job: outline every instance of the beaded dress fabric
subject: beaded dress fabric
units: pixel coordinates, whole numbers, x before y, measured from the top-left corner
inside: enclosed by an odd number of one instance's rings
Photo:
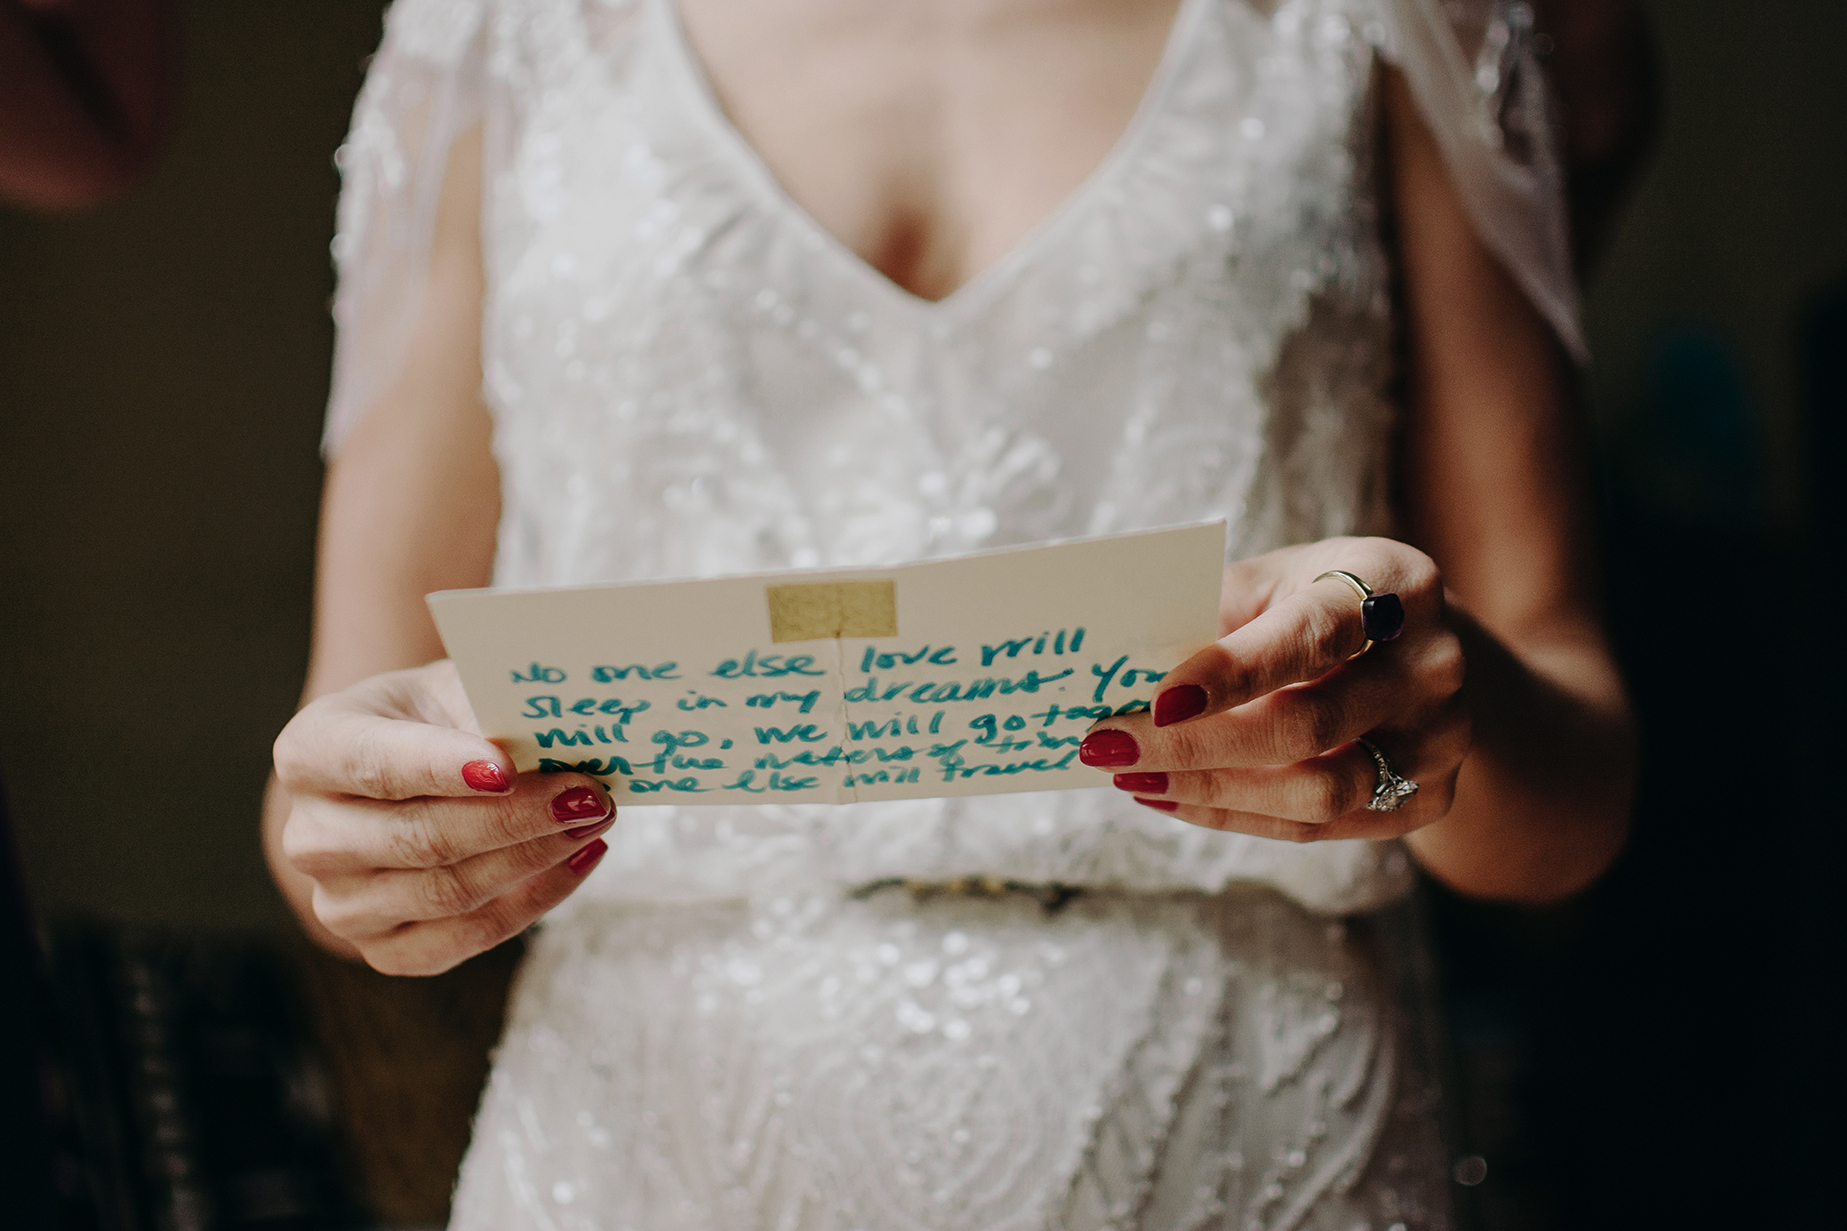
[[[391,380],[414,316],[447,147],[461,131],[483,126],[484,381],[504,488],[496,583],[544,585],[899,561],[1224,516],[1238,557],[1329,535],[1391,532],[1393,301],[1374,185],[1378,65],[1402,64],[1484,237],[1568,341],[1576,337],[1555,180],[1522,9],[1421,0],[1185,0],[1139,111],[1105,162],[1003,260],[940,302],[908,295],[827,234],[785,195],[717,106],[668,0],[398,0],[342,153],[340,340],[328,448]],[[1286,844],[1195,829],[1105,790],[830,807],[624,808],[599,870],[547,920],[523,972],[455,1202],[457,1228],[802,1228],[1437,1228],[1449,1225],[1429,1096],[1369,931],[1340,919],[1403,899],[1410,865],[1397,843]],[[1026,896],[918,898],[880,884],[970,877],[1081,890],[1055,911]]]

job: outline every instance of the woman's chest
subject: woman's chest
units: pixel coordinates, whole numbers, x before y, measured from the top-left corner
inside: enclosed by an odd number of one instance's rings
[[[869,0],[787,0],[804,18],[790,31],[759,30],[760,16],[729,22],[738,0],[501,0],[502,21],[490,42],[489,189],[484,220],[492,305],[585,295],[581,325],[658,304],[663,283],[703,276],[707,301],[733,299],[742,281],[782,294],[831,295],[893,320],[907,347],[923,325],[934,339],[1022,320],[1007,298],[1051,301],[1077,325],[1111,319],[1184,264],[1219,282],[1221,292],[1295,315],[1293,300],[1331,280],[1366,293],[1350,264],[1373,257],[1376,51],[1370,0],[1287,0],[1268,12],[1251,0],[1050,0],[952,0],[994,24],[1041,37],[1056,55],[998,33],[987,48],[975,17],[936,32],[915,58],[901,52],[911,18],[822,20]],[[699,22],[722,17],[719,45],[700,47]],[[1129,33],[1112,61],[1104,16]]]
[[[938,300],[999,259],[1103,163],[1159,77],[1179,6],[1177,0],[942,0],[929,4],[895,5],[879,0],[678,0],[686,41],[724,113],[793,202],[876,271],[923,300]]]

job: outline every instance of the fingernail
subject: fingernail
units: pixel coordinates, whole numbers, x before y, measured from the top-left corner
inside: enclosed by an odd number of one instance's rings
[[[614,822],[614,817],[603,821],[566,830],[565,836],[575,840],[579,840],[594,836],[608,829]]]
[[[600,838],[576,852],[566,861],[567,865],[574,873],[582,875],[595,865],[608,850],[608,844]]]
[[[1079,760],[1087,766],[1105,768],[1130,765],[1139,759],[1139,749],[1133,737],[1126,732],[1113,729],[1092,731],[1083,739],[1078,750]]]
[[[1131,773],[1114,775],[1113,784],[1118,789],[1139,794],[1163,795],[1168,792],[1168,774],[1159,772],[1152,773]]]
[[[507,773],[495,762],[488,760],[477,760],[466,763],[462,768],[462,776],[467,786],[474,790],[489,793],[505,793],[511,790],[513,785]]]
[[[1154,699],[1153,718],[1155,726],[1160,727],[1180,722],[1196,716],[1206,708],[1208,697],[1202,686],[1190,684],[1180,684],[1167,689]]]
[[[606,797],[593,788],[586,786],[578,786],[566,790],[553,799],[549,806],[551,814],[558,822],[566,824],[594,819],[603,819],[611,815],[611,807]]]
[[[1136,797],[1135,802],[1143,806],[1159,811],[1169,813],[1175,812],[1180,805],[1175,801],[1151,799]]]

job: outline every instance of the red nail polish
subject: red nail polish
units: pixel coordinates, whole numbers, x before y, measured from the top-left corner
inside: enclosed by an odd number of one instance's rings
[[[1126,732],[1112,729],[1092,731],[1083,739],[1078,750],[1079,761],[1090,767],[1109,768],[1130,765],[1139,759],[1139,748],[1133,737]]]
[[[1201,686],[1192,684],[1180,684],[1167,689],[1155,698],[1153,709],[1153,719],[1155,726],[1160,727],[1187,720],[1200,714],[1206,707],[1208,699],[1206,691]]]
[[[1172,813],[1176,811],[1180,805],[1175,801],[1151,799],[1136,797],[1135,802],[1141,805],[1161,812]]]
[[[1113,785],[1118,789],[1138,794],[1163,795],[1168,792],[1168,774],[1161,772],[1152,773],[1131,773],[1114,775]]]
[[[575,852],[566,862],[568,867],[576,874],[583,875],[593,867],[609,849],[607,843],[600,839]]]
[[[461,771],[464,782],[469,788],[486,793],[502,794],[511,790],[513,785],[509,776],[497,763],[487,760],[475,760],[465,764]]]
[[[549,806],[551,815],[559,822],[566,824],[606,818],[611,814],[611,805],[603,794],[592,787],[580,786],[566,790],[553,799]]]
[[[565,836],[575,840],[579,840],[594,836],[606,830],[614,824],[614,817],[603,821],[566,830]]]

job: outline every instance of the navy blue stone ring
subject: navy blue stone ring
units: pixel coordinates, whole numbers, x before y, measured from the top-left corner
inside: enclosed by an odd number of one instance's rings
[[[1375,643],[1394,640],[1402,634],[1405,620],[1403,604],[1395,593],[1377,594],[1363,581],[1353,574],[1342,570],[1330,570],[1314,578],[1315,583],[1328,579],[1337,579],[1350,587],[1360,599],[1363,628],[1368,641],[1349,658],[1356,658],[1368,652]]]

